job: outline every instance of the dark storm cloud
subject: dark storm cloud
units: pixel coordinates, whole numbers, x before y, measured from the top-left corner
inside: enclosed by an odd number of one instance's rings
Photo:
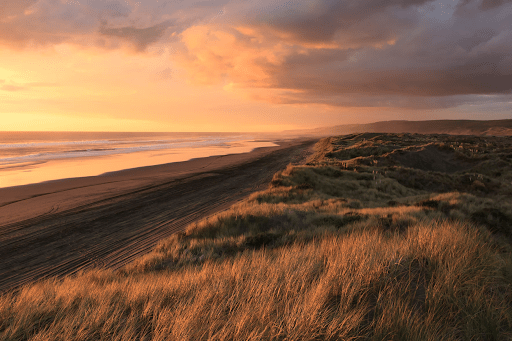
[[[340,44],[334,48],[291,49],[279,64],[260,63],[270,77],[268,88],[290,90],[279,96],[269,96],[270,100],[280,103],[322,103],[344,106],[376,106],[380,105],[406,107],[448,107],[479,99],[470,95],[510,94],[512,90],[512,7],[508,2],[466,1],[455,6],[447,4],[446,8],[454,10],[451,18],[443,18],[444,11],[432,16],[435,7],[416,7],[426,2],[368,2],[357,2],[352,8],[345,2],[328,3],[321,11],[310,13],[290,5],[277,8],[276,12],[261,20],[260,27],[271,26],[279,32],[288,32],[292,43],[319,41]],[[426,15],[420,15],[421,10],[427,9]],[[286,13],[294,14],[286,20]]]
[[[481,0],[479,4],[479,8],[484,11],[490,9],[501,6],[504,4],[512,2],[511,0]],[[471,0],[463,0],[459,2],[459,7],[463,7],[471,3]]]
[[[351,40],[365,39],[369,40],[380,39],[387,36],[399,27],[412,25],[414,17],[414,11],[408,11],[413,6],[430,2],[433,0],[394,0],[390,1],[376,0],[348,1],[326,0],[322,1],[295,1],[247,2],[243,12],[245,21],[259,25],[265,25],[282,32],[289,33],[294,39],[308,41],[329,41],[336,38],[336,34],[349,35],[357,34]]]
[[[341,50],[322,50],[312,51],[307,55],[291,55],[275,73],[273,87],[302,89],[313,94],[320,92],[328,94],[358,93],[394,95],[425,96],[443,96],[477,94],[509,93],[512,89],[511,57],[512,53],[512,32],[497,33],[475,42],[461,46],[456,43],[457,37],[452,40],[446,35],[444,41],[435,42],[438,34],[433,32],[425,32],[419,39],[406,42],[397,41],[395,45],[380,49],[364,48],[345,51]]]

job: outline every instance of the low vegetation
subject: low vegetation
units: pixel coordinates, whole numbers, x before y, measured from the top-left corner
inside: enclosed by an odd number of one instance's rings
[[[63,279],[49,279],[0,296],[0,340],[511,340],[512,333],[512,138],[403,134],[358,134],[322,139],[306,165],[291,165],[275,175],[269,189],[258,193],[226,211],[189,226],[187,230],[161,242],[151,253],[117,271],[99,269]]]

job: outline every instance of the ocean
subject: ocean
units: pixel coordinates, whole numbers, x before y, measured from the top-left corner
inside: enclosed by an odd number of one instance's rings
[[[275,144],[255,134],[233,133],[154,133],[98,132],[0,132],[0,188],[30,184],[59,179],[100,175],[104,173],[127,169],[189,160],[195,158],[248,152],[259,147],[275,146]]]

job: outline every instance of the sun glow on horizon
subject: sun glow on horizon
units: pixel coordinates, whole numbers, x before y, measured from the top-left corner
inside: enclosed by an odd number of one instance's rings
[[[60,44],[45,49],[22,51],[0,50],[0,65],[11,65],[10,69],[0,68],[0,118],[0,131],[206,131],[278,131],[301,128],[300,122],[292,123],[285,117],[279,117],[279,113],[288,116],[293,115],[296,110],[292,107],[284,108],[280,105],[268,104],[248,99],[228,86],[216,85],[195,85],[187,84],[186,72],[172,65],[169,48],[156,49],[150,54],[139,54],[124,50],[105,51],[97,48],[82,48],[67,44]],[[305,113],[310,116],[311,108]]]
[[[274,131],[402,119],[416,120],[437,119],[497,119],[510,116],[512,97],[508,60],[502,56],[511,54],[512,36],[506,28],[511,16],[512,3],[485,0],[406,2],[399,6],[390,2],[376,6],[371,2],[359,2],[347,7],[343,2],[317,1],[306,4],[299,2],[209,1],[207,6],[195,1],[186,2],[78,1],[8,1],[0,6],[0,130],[59,130],[94,131],[106,129],[113,131]]]

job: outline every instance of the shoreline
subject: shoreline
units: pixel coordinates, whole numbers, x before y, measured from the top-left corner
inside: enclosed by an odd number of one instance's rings
[[[112,149],[112,153],[104,155],[82,155],[69,152],[61,154],[57,153],[52,157],[44,157],[39,159],[25,160],[24,162],[0,164],[0,188],[4,188],[34,184],[50,181],[82,177],[98,176],[106,173],[151,166],[187,161],[191,159],[232,154],[242,154],[261,147],[272,147],[277,145],[270,140],[265,141],[237,140],[224,145],[220,144],[191,147],[187,146],[163,148],[146,149],[129,152],[125,152],[121,150]],[[64,158],[64,154],[69,155]]]
[[[315,141],[302,139],[293,141],[274,141],[278,146],[257,148],[247,153],[212,156],[180,162],[123,170],[90,177],[65,179],[0,189],[0,241],[3,245],[0,256],[4,260],[0,266],[0,292],[41,278],[71,274],[81,270],[97,266],[117,269],[153,248],[159,240],[182,230],[190,223],[227,208],[255,191],[266,188],[275,172],[304,157],[305,150],[310,150]]]
[[[6,218],[7,213],[12,216],[16,209],[12,205],[43,196],[49,196],[70,191],[78,191],[94,200],[94,192],[105,196],[105,185],[117,195],[125,191],[154,184],[163,181],[178,180],[183,177],[187,177],[193,174],[237,165],[244,162],[248,162],[271,151],[289,147],[310,139],[297,139],[293,141],[283,140],[270,141],[276,146],[266,147],[258,147],[248,152],[216,155],[194,158],[187,160],[125,169],[103,173],[98,175],[66,178],[8,187],[0,187],[0,229],[5,225],[16,222]],[[53,201],[49,200],[44,207],[37,205],[36,212],[31,213],[24,210],[24,217],[18,220],[25,220],[44,213],[50,209],[46,207]],[[4,211],[9,205],[9,212]]]

